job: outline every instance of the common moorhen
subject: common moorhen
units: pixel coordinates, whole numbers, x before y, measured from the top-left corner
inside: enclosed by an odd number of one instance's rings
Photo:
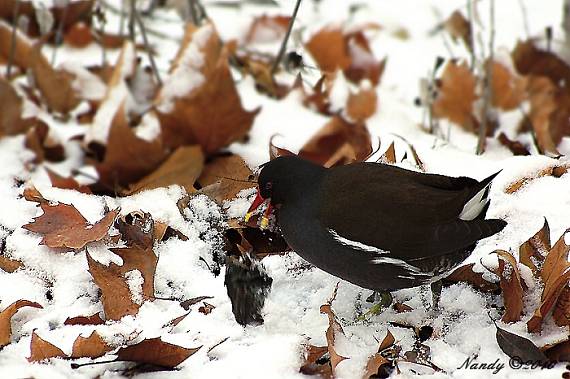
[[[327,169],[296,156],[282,156],[264,164],[258,178],[258,193],[246,216],[247,220],[255,210],[270,199],[262,220],[262,227],[267,226],[269,213],[275,208],[278,224],[287,243],[302,257],[317,267],[333,275],[365,288],[377,291],[390,291],[432,283],[443,277],[467,258],[473,250],[478,240],[491,236],[503,229],[507,223],[499,219],[484,219],[489,204],[488,195],[491,182],[498,172],[480,182],[467,177],[453,177],[415,172],[394,166],[377,163],[356,163]]]

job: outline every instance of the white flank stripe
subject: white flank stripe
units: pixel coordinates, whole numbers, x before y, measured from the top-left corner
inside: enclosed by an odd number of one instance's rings
[[[387,251],[383,250],[376,247],[367,245],[359,242],[350,240],[345,238],[341,236],[335,231],[331,229],[327,229],[336,241],[344,245],[360,250],[368,252],[375,253],[380,255],[390,253]]]
[[[408,263],[400,259],[391,258],[387,257],[379,257],[371,260],[370,262],[374,264],[391,264],[399,266],[409,271],[410,274],[415,275],[425,275],[419,268]]]

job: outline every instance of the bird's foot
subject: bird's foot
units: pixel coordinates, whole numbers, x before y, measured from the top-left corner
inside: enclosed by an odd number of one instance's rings
[[[442,284],[443,286],[442,280],[438,280],[432,283],[431,282],[432,300],[432,308],[435,312],[439,310],[439,303],[441,295],[442,289]]]
[[[373,295],[377,302],[365,313],[358,317],[358,321],[362,321],[372,316],[378,315],[381,313],[392,304],[393,300],[392,294],[388,291],[375,291]],[[366,300],[372,298],[372,295]]]

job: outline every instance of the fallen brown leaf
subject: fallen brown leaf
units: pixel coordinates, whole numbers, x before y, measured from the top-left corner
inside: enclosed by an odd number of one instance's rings
[[[65,320],[64,325],[100,325],[105,323],[103,319],[100,317],[99,313],[96,313],[90,316],[75,316],[77,317],[68,318]]]
[[[390,164],[395,164],[396,162],[396,156],[394,143],[393,141],[379,159],[380,162]]]
[[[30,55],[30,66],[34,81],[41,94],[41,99],[44,100],[50,109],[59,113],[66,114],[78,106],[81,100],[76,95],[72,85],[74,76],[68,72],[59,70],[55,70],[41,52],[42,44],[38,43],[34,45]]]
[[[570,286],[566,285],[559,296],[557,301],[553,309],[552,317],[555,321],[556,325],[561,326],[570,326]]]
[[[178,148],[154,171],[137,182],[131,185],[125,193],[129,195],[143,191],[163,187],[167,187],[175,184],[183,186],[188,194],[195,192],[194,184],[200,175],[204,165],[204,157],[200,146],[195,145],[193,146],[182,146]]]
[[[150,213],[139,211],[135,211],[118,218],[116,222],[116,226],[121,235],[122,239],[128,247],[134,246],[143,249],[148,249],[152,248],[155,239],[157,239],[155,233],[156,225]]]
[[[34,218],[34,221],[23,226],[23,228],[42,235],[43,237],[41,243],[53,248],[69,248],[78,250],[83,248],[90,242],[98,241],[106,237],[110,227],[113,223],[118,211],[111,211],[105,214],[103,218],[92,226],[77,210],[74,206],[62,203],[55,205],[45,203],[40,204],[40,205],[44,213],[40,216]]]
[[[251,170],[240,156],[236,155],[222,155],[211,158],[213,159],[207,161],[201,174],[196,181],[201,187],[200,192],[206,194],[220,204],[227,200],[233,199],[242,190],[255,187],[256,183],[253,179],[253,174]]]
[[[130,361],[150,364],[172,369],[177,366],[199,350],[202,347],[194,348],[186,348],[168,343],[163,341],[159,338],[146,339],[134,345],[121,348],[117,352],[117,360]]]
[[[454,283],[463,282],[467,283],[480,290],[486,292],[492,292],[496,291],[499,287],[498,283],[493,283],[489,282],[483,278],[483,273],[473,272],[474,263],[472,263],[467,265],[461,266],[456,269],[448,276],[444,278],[444,282],[449,283]]]
[[[34,163],[38,164],[44,161],[56,162],[60,162],[65,159],[65,150],[61,142],[55,138],[49,132],[49,126],[43,121],[38,119],[34,122],[32,127],[28,129],[25,139],[25,147],[34,152],[35,156]]]
[[[569,164],[561,164],[557,162],[555,165],[540,169],[538,172],[532,173],[522,178],[521,178],[510,184],[504,189],[505,193],[511,194],[516,192],[533,180],[541,177],[548,176],[559,177],[568,171],[570,168]]]
[[[563,362],[570,362],[570,339],[553,344],[547,345],[542,348],[541,349],[550,361]]]
[[[247,44],[254,43],[267,43],[277,41],[281,41],[287,30],[291,18],[290,16],[276,15],[273,16],[265,15],[254,18],[245,37],[245,41]]]
[[[189,23],[182,43],[169,76],[161,89],[155,102],[162,129],[164,144],[170,148],[191,144],[200,144],[207,155],[211,154],[232,142],[243,138],[248,132],[258,111],[251,112],[244,110],[229,68],[227,50],[222,44],[212,23],[208,23],[198,28]],[[202,55],[201,64],[197,64],[194,59],[197,49]],[[188,78],[193,78],[190,83]]]
[[[80,334],[73,343],[71,358],[79,358],[84,357],[97,358],[112,350],[112,347],[109,346],[95,330],[87,337],[82,337]]]
[[[300,368],[299,372],[305,375],[319,375],[323,379],[331,379],[334,377],[332,371],[330,360],[326,360],[326,362],[319,362],[322,358],[328,351],[328,347],[326,346],[320,347],[312,345],[306,345],[306,347],[304,350],[304,362]]]
[[[498,255],[499,263],[498,271],[494,273],[499,276],[505,310],[502,320],[503,322],[507,323],[519,321],[522,315],[523,309],[523,297],[525,285],[521,278],[517,262],[511,254],[502,250],[497,250],[494,252]],[[508,262],[509,267],[505,266]]]
[[[561,294],[567,286],[570,278],[570,264],[568,261],[568,255],[570,251],[570,246],[566,245],[564,239],[568,229],[559,239],[547,255],[540,272],[541,279],[544,284],[544,288],[541,297],[541,301],[533,316],[527,323],[527,327],[530,332],[537,332],[541,330],[543,320],[549,312],[556,304]]]
[[[144,301],[150,299],[154,299],[154,277],[158,258],[151,248],[143,249],[136,246],[125,248],[114,248],[109,250],[121,257],[124,263],[121,266],[111,263],[107,266],[94,260],[89,253],[86,254],[90,273],[96,284],[102,290],[101,300],[102,302],[106,320],[118,320],[126,315],[135,315]],[[129,288],[129,274],[133,275],[135,271],[142,277],[143,281],[140,294],[131,292],[138,289]]]
[[[361,89],[356,93],[350,93],[347,101],[346,110],[348,117],[357,123],[362,123],[376,113],[377,107],[377,97],[376,92],[372,87],[367,89]]]
[[[492,64],[491,101],[493,106],[505,111],[509,111],[518,108],[522,102],[526,99],[527,78],[520,77],[510,71],[506,66],[501,63],[494,61],[491,63],[487,60],[486,65]]]
[[[475,90],[476,86],[476,79],[465,62],[458,63],[450,60],[447,64],[439,81],[437,96],[433,104],[433,115],[437,118],[445,118],[469,131],[476,131],[476,121],[473,115],[473,105],[477,97]]]
[[[299,152],[299,156],[325,166],[330,167],[363,160],[369,156],[372,150],[369,132],[363,124],[351,124],[339,116],[335,116],[322,128],[303,146]]]
[[[16,45],[14,50],[13,61],[14,65],[18,67],[24,71],[29,68],[30,63],[30,56],[32,48],[32,42],[19,31],[16,31]],[[8,62],[10,58],[10,53],[12,49],[12,33],[13,29],[12,26],[4,22],[0,22],[0,57],[3,61]],[[5,1],[4,0],[0,6],[0,13]],[[12,0],[6,0],[10,1],[16,2]]]
[[[0,314],[0,348],[5,346],[10,343],[12,331],[11,326],[11,318],[15,315],[17,311],[23,307],[43,308],[40,304],[26,300],[19,300],[6,307]]]
[[[336,316],[331,307],[332,303],[336,297],[338,286],[338,284],[333,293],[333,294],[329,300],[326,304],[321,305],[320,309],[320,313],[327,315],[329,323],[326,333],[327,346],[330,357],[332,370],[333,376],[337,366],[342,361],[349,358],[339,355],[336,351],[335,346],[335,341],[336,335],[340,333],[344,335],[344,332],[341,326],[336,319]]]
[[[22,118],[23,104],[23,100],[9,82],[0,77],[0,138],[4,136],[11,136],[24,133],[32,126],[36,123],[34,119],[29,118],[25,119]]]
[[[30,345],[31,354],[27,361],[32,362],[36,362],[45,360],[51,358],[65,358],[66,356],[62,350],[56,346],[38,336],[33,330]]]
[[[542,267],[541,265],[551,248],[550,235],[550,230],[547,219],[545,217],[543,226],[537,233],[522,244],[519,248],[519,261],[531,269],[535,277],[540,274],[540,270],[535,263],[538,263]]]
[[[392,364],[380,353],[391,346],[395,343],[395,339],[391,332],[388,329],[387,334],[383,340],[380,344],[377,353],[369,357],[367,364],[365,368],[365,372],[362,378],[365,379],[374,378],[376,377],[381,366]]]
[[[3,270],[4,272],[11,273],[23,266],[23,263],[19,261],[6,257],[4,254],[0,254],[0,270]]]
[[[470,22],[466,19],[460,11],[456,10],[450,16],[443,24],[448,33],[450,34],[454,41],[461,40],[469,51],[473,51],[472,40],[472,33],[471,26]]]
[[[516,156],[523,156],[530,155],[530,153],[526,147],[519,141],[509,139],[504,132],[501,132],[497,138],[497,139],[502,145],[506,147]]]
[[[74,178],[70,177],[66,178],[58,174],[47,167],[44,167],[48,175],[50,180],[53,187],[64,189],[69,189],[76,190],[82,193],[91,194],[91,191],[88,186],[80,185]]]
[[[117,189],[117,185],[124,188],[130,184],[139,180],[157,168],[163,161],[166,156],[162,142],[159,138],[149,141],[138,137],[128,123],[123,105],[118,110],[113,120],[109,133],[104,157],[101,163],[95,164],[100,177],[100,182],[107,190],[112,189]]]

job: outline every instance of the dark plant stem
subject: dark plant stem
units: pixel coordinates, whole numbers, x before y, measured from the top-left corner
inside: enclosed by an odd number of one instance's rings
[[[148,56],[153,72],[156,78],[159,85],[162,85],[162,81],[155,61],[153,55],[152,50],[150,47],[145,27],[143,21],[138,13],[135,8],[131,10],[134,11],[134,17],[139,27]]]
[[[494,54],[495,24],[495,5],[494,0],[490,0],[490,30],[489,51],[489,55],[487,63],[484,67],[484,87],[482,117],[481,123],[479,129],[476,153],[478,155],[482,154],[485,150],[485,145],[488,126],[488,115],[492,100],[492,82],[493,80],[492,73]]]
[[[292,31],[293,26],[302,0],[297,0],[293,13],[290,20],[286,34],[283,40],[278,54],[275,60],[271,69],[271,75],[275,74],[282,60],[286,50],[288,40]]]

